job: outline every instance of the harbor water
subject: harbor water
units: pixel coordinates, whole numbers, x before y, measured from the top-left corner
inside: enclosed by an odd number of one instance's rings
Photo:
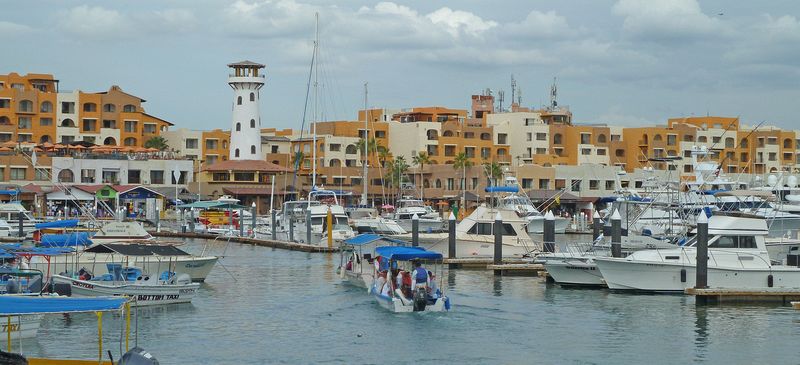
[[[340,256],[286,251],[247,245],[215,243],[214,254],[225,254],[192,303],[139,309],[134,322],[139,331],[130,338],[165,364],[258,364],[275,363],[294,364],[317,363],[368,364],[532,363],[555,364],[687,363],[692,362],[736,364],[753,363],[797,363],[799,352],[794,341],[800,337],[800,312],[784,306],[696,306],[693,298],[681,295],[653,295],[613,293],[604,290],[566,289],[529,277],[495,277],[488,270],[451,270],[440,275],[454,306],[450,313],[392,314],[377,305],[364,290],[341,284],[335,272]],[[54,356],[89,359],[97,355],[97,322],[94,314],[45,317],[37,339],[23,340],[23,354],[34,356]],[[119,353],[121,317],[107,314],[103,318],[106,349]],[[199,254],[203,241],[189,242],[187,249]]]

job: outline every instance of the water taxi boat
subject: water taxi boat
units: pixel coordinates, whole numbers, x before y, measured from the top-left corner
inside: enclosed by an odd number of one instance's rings
[[[375,280],[370,288],[370,292],[380,306],[395,313],[414,312],[441,312],[450,310],[450,299],[441,292],[441,281],[438,283],[430,278],[431,271],[426,270],[428,274],[428,282],[424,284],[411,284],[411,287],[396,287],[396,275],[401,275],[402,270],[409,273],[414,271],[413,263],[420,262],[441,267],[443,257],[441,253],[426,250],[419,247],[389,246],[380,246],[375,249],[376,260],[379,262]],[[442,270],[436,270],[441,274]]]

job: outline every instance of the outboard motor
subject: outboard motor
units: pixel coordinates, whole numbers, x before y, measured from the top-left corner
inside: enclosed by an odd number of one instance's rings
[[[416,313],[416,311],[424,311],[426,307],[427,301],[426,296],[427,294],[425,286],[421,285],[416,288],[413,303],[413,309]]]
[[[117,364],[120,365],[158,365],[159,361],[148,352],[143,349],[139,347],[134,347],[124,354],[123,355]]]

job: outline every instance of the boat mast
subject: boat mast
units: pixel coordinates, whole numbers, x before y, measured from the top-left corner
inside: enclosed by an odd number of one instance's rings
[[[315,31],[314,52],[315,64],[313,65],[314,73],[314,108],[312,130],[313,137],[312,138],[312,185],[312,190],[316,189],[316,169],[317,157],[316,159],[317,142],[316,125],[318,121],[318,85],[319,41],[319,27],[318,22],[319,18],[319,14],[315,12]],[[310,203],[310,196],[309,198],[309,205]]]
[[[365,207],[367,206],[367,192],[368,186],[367,182],[368,178],[368,159],[369,131],[368,122],[369,118],[368,107],[368,83],[364,83],[364,102],[365,118],[364,125],[365,129],[364,150],[363,174],[362,179],[362,188],[361,205]]]

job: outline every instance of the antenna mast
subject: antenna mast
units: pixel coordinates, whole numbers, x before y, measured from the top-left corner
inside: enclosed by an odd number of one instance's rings
[[[512,73],[511,78],[511,93],[512,91],[511,98],[511,102],[512,104],[515,102],[516,96],[515,97],[517,88],[516,79],[515,81],[514,76]]]
[[[369,155],[368,151],[369,145],[369,130],[368,123],[369,119],[368,100],[368,84],[366,81],[364,84],[364,115],[365,119],[364,124],[365,129],[364,138],[364,159],[362,165],[363,165],[362,188],[361,205],[365,207],[367,206],[368,172],[368,159]]]
[[[314,67],[314,115],[313,113],[314,120],[313,124],[312,153],[312,190],[316,188],[316,166],[317,160],[316,156],[317,146],[317,142],[316,125],[319,121],[318,116],[318,79],[319,47],[319,27],[318,22],[319,18],[319,14],[315,12],[315,34],[314,49],[315,55],[314,57],[316,61]],[[309,203],[310,205],[310,198]]]
[[[550,106],[552,109],[556,109],[558,105],[557,104],[557,92],[556,77],[554,77],[553,80],[553,84],[551,85],[550,100]]]

